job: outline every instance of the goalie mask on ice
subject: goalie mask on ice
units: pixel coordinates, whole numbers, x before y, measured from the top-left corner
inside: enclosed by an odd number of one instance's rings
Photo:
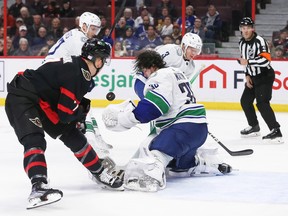
[[[124,131],[129,129],[136,125],[138,122],[133,113],[134,107],[133,102],[129,99],[128,99],[123,102],[119,104],[111,104],[109,105],[103,110],[102,115],[102,119],[107,129],[114,131]]]

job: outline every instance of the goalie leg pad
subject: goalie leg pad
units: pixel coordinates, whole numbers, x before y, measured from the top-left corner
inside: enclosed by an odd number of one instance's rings
[[[189,169],[183,170],[169,170],[165,172],[169,173],[167,175],[174,177],[188,177],[195,176],[199,177],[208,176],[216,176],[226,174],[227,174],[233,171],[231,166],[227,164],[222,162],[217,156],[217,149],[202,149],[202,148],[197,150],[197,154],[195,156],[196,163],[197,165]]]
[[[128,164],[125,171],[124,180],[124,187],[127,189],[140,191],[151,192],[156,192],[161,189],[164,189],[166,186],[166,178],[163,164],[159,161],[156,160],[152,158],[147,157],[145,158],[141,158],[131,159]]]

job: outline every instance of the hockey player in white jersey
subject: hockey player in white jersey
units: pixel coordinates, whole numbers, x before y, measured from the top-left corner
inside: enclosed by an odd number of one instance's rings
[[[72,29],[63,35],[50,49],[47,56],[45,58],[43,63],[51,61],[54,59],[63,58],[71,56],[77,56],[81,55],[81,51],[83,44],[88,40],[86,39],[96,36],[100,32],[101,28],[101,22],[100,18],[96,15],[92,13],[88,12],[84,12],[80,17],[79,22],[79,28]],[[80,127],[84,127],[83,130],[88,141],[96,150],[101,158],[106,157],[109,153],[109,149],[111,149],[113,145],[108,144],[103,140],[99,130],[97,122],[90,111],[87,116],[85,123],[79,124]],[[95,86],[93,85],[91,89]]]
[[[156,47],[155,51],[157,51],[161,56],[166,63],[167,66],[178,68],[186,75],[189,80],[191,79],[194,73],[195,69],[195,65],[193,60],[196,56],[200,54],[202,49],[202,41],[200,37],[196,34],[190,33],[186,33],[183,37],[180,46],[175,44],[169,44],[163,45]],[[134,90],[139,97],[143,99],[143,88],[145,84],[146,80],[142,72],[138,72],[135,76]]]
[[[134,69],[137,71],[142,71],[144,76],[147,80],[144,89],[144,96],[135,108],[129,107],[127,101],[119,105],[110,105],[103,111],[102,116],[104,123],[108,129],[119,131],[129,129],[139,123],[146,123],[155,120],[156,130],[154,134],[150,134],[140,147],[138,154],[130,160],[125,170],[124,180],[124,184],[127,189],[143,191],[157,191],[166,187],[166,176],[165,169],[176,170],[181,170],[181,174],[186,176],[203,175],[222,175],[231,172],[231,166],[221,162],[214,156],[214,152],[197,152],[198,148],[203,145],[206,140],[208,132],[206,117],[206,111],[203,105],[197,104],[191,88],[191,84],[182,71],[177,68],[171,67],[165,68],[165,63],[157,51],[147,50],[140,54],[135,61]]]

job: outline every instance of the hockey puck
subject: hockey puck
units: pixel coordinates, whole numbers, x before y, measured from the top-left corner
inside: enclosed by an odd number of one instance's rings
[[[115,98],[115,94],[113,92],[109,92],[108,94],[107,92],[106,99],[109,101],[113,101]]]

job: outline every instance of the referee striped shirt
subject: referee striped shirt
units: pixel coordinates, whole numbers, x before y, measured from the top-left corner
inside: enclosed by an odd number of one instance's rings
[[[264,72],[264,71],[272,69],[271,65],[270,64],[271,60],[271,56],[269,47],[267,41],[262,37],[258,35],[254,32],[254,36],[251,40],[247,41],[242,37],[239,42],[239,47],[241,55],[241,57],[248,60],[248,64],[245,69],[245,74],[248,75],[252,76],[256,76]]]

